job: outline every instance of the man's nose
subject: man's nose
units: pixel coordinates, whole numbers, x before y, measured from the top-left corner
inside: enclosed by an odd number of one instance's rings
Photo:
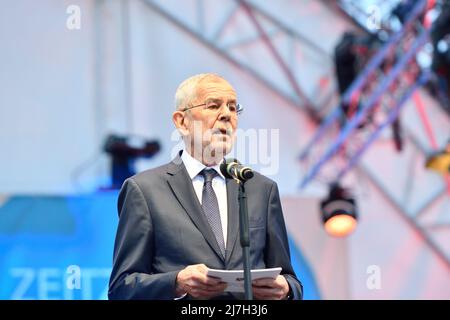
[[[226,121],[231,119],[231,116],[232,114],[230,110],[227,105],[223,105],[220,111],[219,117],[219,121],[220,120]]]

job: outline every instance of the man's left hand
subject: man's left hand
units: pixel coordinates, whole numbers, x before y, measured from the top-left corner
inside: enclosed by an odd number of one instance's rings
[[[252,281],[252,286],[254,298],[258,299],[269,300],[281,300],[286,298],[289,292],[289,285],[287,281],[284,276],[278,275],[276,279],[270,278],[265,278],[259,279]]]

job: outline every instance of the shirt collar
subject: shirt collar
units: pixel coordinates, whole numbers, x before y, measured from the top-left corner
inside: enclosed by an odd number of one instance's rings
[[[196,159],[191,156],[184,148],[181,155],[181,158],[191,179],[194,179],[206,166],[202,163]],[[218,164],[209,168],[211,168],[215,169],[217,173],[218,172],[219,176],[225,179],[220,170],[220,164]]]

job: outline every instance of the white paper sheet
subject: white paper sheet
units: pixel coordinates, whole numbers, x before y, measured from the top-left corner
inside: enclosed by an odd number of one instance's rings
[[[222,282],[227,282],[228,285],[225,291],[232,292],[244,292],[244,270],[227,270],[213,269],[209,269],[207,275],[213,277],[220,278]],[[275,279],[279,275],[281,271],[281,266],[276,268],[260,269],[255,269],[251,270],[251,279],[253,280],[263,278],[271,278]]]

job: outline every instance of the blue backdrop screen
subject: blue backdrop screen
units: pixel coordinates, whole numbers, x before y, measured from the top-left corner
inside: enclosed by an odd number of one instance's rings
[[[108,282],[111,270],[114,239],[118,220],[116,204],[117,204],[117,191],[110,191],[78,196],[16,196],[8,198],[0,207],[0,299],[107,299]],[[306,299],[318,299],[319,295],[311,270],[294,243],[290,241],[291,251],[294,268],[304,284]]]

